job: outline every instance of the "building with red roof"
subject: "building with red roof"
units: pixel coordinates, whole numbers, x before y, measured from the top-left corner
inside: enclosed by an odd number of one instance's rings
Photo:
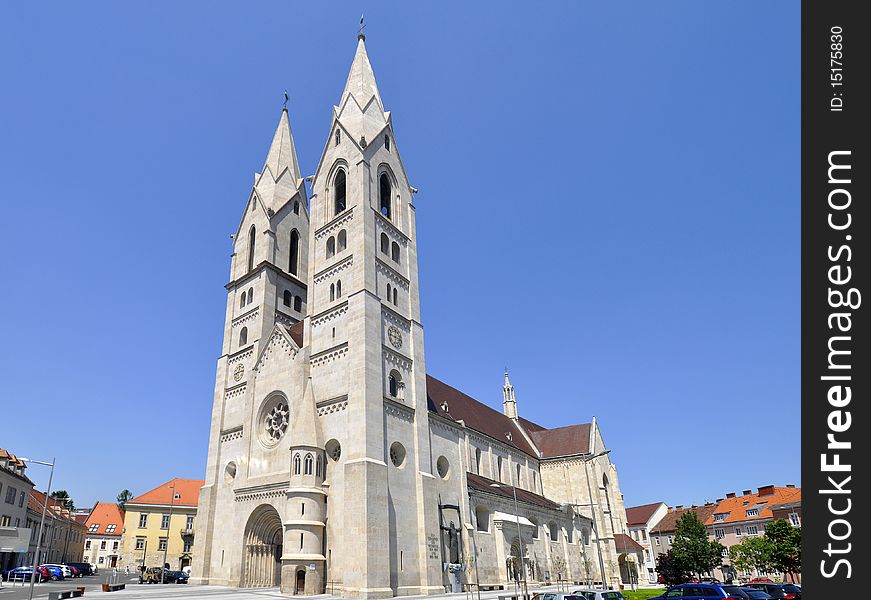
[[[114,502],[97,502],[85,518],[86,536],[82,561],[96,565],[97,569],[119,567],[120,552],[122,535],[124,528],[124,511]]]

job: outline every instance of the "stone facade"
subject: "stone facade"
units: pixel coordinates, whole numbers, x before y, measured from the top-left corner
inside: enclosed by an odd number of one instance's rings
[[[505,376],[503,412],[495,411],[426,374],[419,294],[414,195],[395,141],[391,114],[384,109],[362,35],[315,174],[310,179],[311,199],[299,167],[287,112],[283,110],[262,171],[257,174],[234,238],[222,353],[218,361],[205,483],[200,494],[192,583],[250,587],[279,586],[284,594],[336,593],[348,597],[371,598],[442,593],[457,586],[508,587],[518,581],[620,581],[614,534],[626,520],[617,475],[596,422],[551,431],[520,417],[513,387]]]
[[[27,555],[28,541],[33,534],[27,527],[27,502],[34,484],[25,473],[27,466],[25,462],[3,448],[0,448],[0,570],[7,570],[22,565]]]

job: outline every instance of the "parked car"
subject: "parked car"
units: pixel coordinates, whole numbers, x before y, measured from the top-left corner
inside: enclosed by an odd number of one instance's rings
[[[565,593],[548,592],[544,593],[536,593],[532,595],[532,600],[586,600],[582,597],[571,594]]]
[[[792,597],[796,600],[801,600],[801,586],[799,585],[787,583],[781,585],[787,596],[785,597],[790,598],[789,594],[793,595]]]
[[[721,586],[723,589],[730,597],[742,600],[749,600],[749,595],[746,590],[738,586],[730,584],[722,584]]]
[[[765,592],[771,596],[771,598],[778,600],[797,600],[800,596],[800,589],[797,596],[795,591],[791,592],[784,589],[784,584],[772,583],[752,583],[743,586],[748,589],[756,589]]]
[[[752,579],[747,583],[775,583],[772,579],[765,577],[756,577]]]
[[[139,579],[139,583],[162,583],[176,583],[174,584],[188,583],[188,575],[180,571],[176,571],[167,569],[162,577],[162,568],[158,567],[147,568],[144,572],[140,572]]]
[[[14,569],[9,570],[2,573],[3,579],[7,581],[28,581],[31,579],[33,572],[33,566],[21,566]],[[36,572],[36,582],[40,582],[51,578],[49,571],[43,567],[37,567]]]
[[[64,573],[62,569],[56,566],[46,564],[41,566],[49,572],[50,579],[55,581],[59,580],[63,580],[65,577]]]
[[[79,576],[81,577],[85,575],[93,575],[95,572],[91,565],[89,563],[81,562],[67,562],[65,564],[71,567],[75,567],[79,572]]]
[[[743,600],[743,596],[737,595],[729,592],[726,588],[733,588],[736,586],[726,586],[719,584],[688,583],[670,587],[664,594],[650,600],[668,600],[679,598],[697,600],[714,600],[737,599]]]
[[[584,589],[579,589],[573,592],[573,595],[583,600],[625,600],[624,596],[620,591],[597,590],[586,588]]]
[[[772,597],[767,593],[760,590],[752,589],[747,589],[746,592],[751,600],[771,600]]]
[[[42,565],[48,568],[56,568],[61,570],[63,574],[64,578],[70,578],[74,576],[72,570],[68,565],[62,564],[54,564],[49,563]]]
[[[188,583],[189,575],[183,572],[184,571],[167,570],[165,576],[165,583],[169,583],[184,584]]]

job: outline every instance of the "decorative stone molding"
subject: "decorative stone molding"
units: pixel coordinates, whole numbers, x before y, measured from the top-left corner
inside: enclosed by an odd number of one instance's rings
[[[386,307],[382,306],[382,318],[389,324],[399,327],[404,333],[410,333],[410,327],[411,321],[394,312]]]
[[[346,301],[343,305],[330,309],[313,318],[311,322],[312,327],[316,327],[335,319],[348,312],[348,305]]]
[[[383,346],[383,355],[386,363],[402,369],[409,373],[412,368],[412,360],[398,353],[386,346]]]
[[[244,395],[247,385],[247,381],[240,384],[226,389],[225,392],[225,400],[229,400]]]
[[[297,323],[298,319],[293,318],[285,314],[280,311],[276,310],[275,313],[275,322],[287,326],[285,327],[290,327]]]
[[[353,220],[354,214],[354,208],[353,206],[344,211],[344,212],[331,222],[327,223],[315,232],[315,239],[320,240],[326,237],[331,233],[336,231]]]
[[[250,493],[241,493],[243,490],[237,490],[235,500],[237,502],[261,501],[276,498],[286,498],[287,493],[285,488],[280,489],[268,490]]]
[[[405,405],[388,398],[384,398],[384,410],[387,415],[410,423],[414,423],[414,416],[415,412],[414,408]]]
[[[429,415],[431,424],[436,428],[447,432],[453,435],[459,435],[463,428],[460,424],[440,416],[430,413]]]
[[[318,416],[324,416],[328,414],[336,413],[347,409],[348,403],[348,398],[346,394],[342,396],[323,401],[317,403],[316,407]]]
[[[378,212],[373,209],[376,219],[376,224],[388,233],[395,237],[398,241],[402,243],[403,247],[407,247],[409,238],[402,232],[391,222]]]
[[[221,431],[220,435],[220,439],[221,443],[228,442],[234,440],[243,438],[243,425],[240,425],[226,430]]]
[[[255,307],[254,309],[238,317],[232,321],[232,328],[236,328],[248,322],[253,320],[259,316],[259,307]]]
[[[312,356],[310,361],[313,368],[322,366],[343,358],[348,354],[348,344],[344,343],[340,345],[324,351]]]
[[[328,279],[349,268],[353,265],[353,255],[351,255],[316,274],[314,278],[314,283],[320,283]]]
[[[271,357],[276,354],[282,354],[292,359],[295,358],[299,350],[286,333],[277,325],[273,330],[260,355],[254,367],[255,372],[258,374]]]
[[[232,365],[239,362],[247,360],[253,356],[253,349],[249,347],[242,351],[234,355],[229,356],[228,361],[228,365]]]
[[[409,280],[390,265],[376,256],[376,269],[383,274],[389,279],[404,290],[408,291],[410,284]]]

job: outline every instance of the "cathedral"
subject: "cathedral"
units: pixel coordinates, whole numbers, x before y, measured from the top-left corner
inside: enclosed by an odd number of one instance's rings
[[[378,598],[480,589],[513,589],[561,580],[616,586],[627,563],[624,505],[615,469],[596,420],[549,430],[524,418],[507,372],[502,385],[503,409],[498,411],[427,374],[420,304],[414,190],[404,168],[390,113],[384,109],[362,33],[314,176],[302,176],[286,108],[282,111],[261,172],[257,173],[233,240],[222,353],[218,361],[205,483],[200,492],[191,583],[247,587],[276,587],[285,595],[332,594],[355,598]]]

